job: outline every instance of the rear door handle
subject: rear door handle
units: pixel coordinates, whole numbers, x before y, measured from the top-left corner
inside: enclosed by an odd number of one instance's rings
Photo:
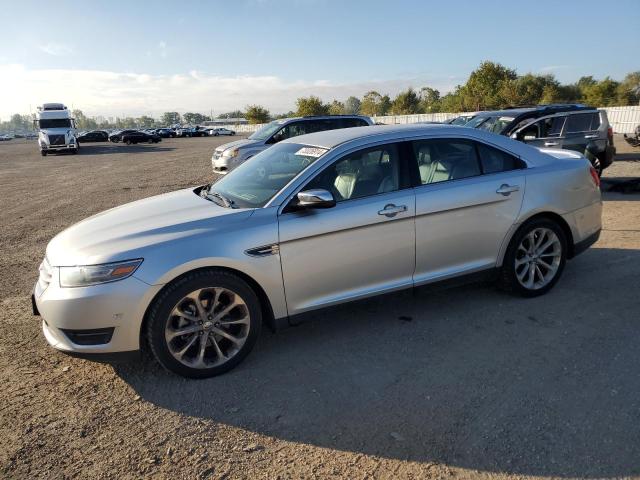
[[[496,193],[506,196],[510,195],[513,192],[519,191],[519,187],[518,185],[514,185],[502,184],[496,191]]]
[[[549,142],[545,142],[544,145],[548,147],[553,146],[557,146],[558,144],[558,142],[554,142],[548,141]]]
[[[598,138],[598,134],[588,134],[583,137],[586,139],[596,139]]]
[[[401,213],[407,211],[407,206],[405,205],[401,205],[397,206],[393,204],[387,204],[384,208],[384,209],[378,211],[378,215],[382,215],[386,216],[390,218],[393,217],[399,213]]]

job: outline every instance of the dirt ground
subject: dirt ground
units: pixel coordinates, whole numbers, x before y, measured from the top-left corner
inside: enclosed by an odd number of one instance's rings
[[[604,193],[604,232],[595,246],[569,263],[559,284],[545,297],[527,300],[508,296],[487,284],[392,295],[316,313],[312,322],[274,334],[264,330],[255,350],[241,366],[225,376],[202,381],[188,381],[163,371],[148,357],[139,363],[110,366],[72,358],[49,349],[41,333],[39,319],[32,316],[29,297],[46,244],[57,232],[91,214],[135,199],[211,181],[210,154],[225,138],[168,139],[157,145],[85,145],[81,154],[40,157],[34,142],[0,142],[0,477],[9,478],[425,478],[634,477],[640,473],[640,194]],[[640,176],[640,151],[622,150],[621,160],[604,173],[609,180]]]

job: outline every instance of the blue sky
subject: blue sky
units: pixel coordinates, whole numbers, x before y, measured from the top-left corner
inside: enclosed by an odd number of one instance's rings
[[[13,92],[8,101],[0,102],[0,119],[15,111],[26,111],[43,101],[63,101],[94,115],[155,114],[172,109],[219,113],[258,102],[277,112],[292,109],[296,97],[316,92],[326,100],[364,94],[369,88],[394,94],[404,87],[431,85],[445,92],[463,81],[482,60],[491,59],[522,72],[553,73],[560,81],[571,82],[586,74],[620,79],[628,72],[640,69],[640,1],[634,0],[610,2],[594,1],[429,1],[295,0],[104,2],[46,2],[2,0],[0,6],[4,18],[0,22],[0,79]],[[47,13],[55,11],[55,22]]]

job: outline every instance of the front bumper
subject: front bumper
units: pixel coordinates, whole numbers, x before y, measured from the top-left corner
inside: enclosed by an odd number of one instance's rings
[[[214,154],[211,160],[212,166],[214,173],[221,175],[224,175],[230,171],[230,158],[221,156],[216,159]]]
[[[140,331],[146,308],[161,286],[151,286],[134,277],[130,277],[120,281],[85,287],[60,288],[56,268],[52,267],[51,283],[44,286],[40,281],[36,284],[32,298],[34,314],[39,314],[43,318],[42,326],[44,335],[48,343],[56,349],[69,353],[98,359],[108,354],[136,351],[140,349]]]
[[[77,144],[69,144],[67,145],[41,145],[40,148],[41,151],[49,151],[47,152],[55,151],[59,151],[74,150],[77,148]]]

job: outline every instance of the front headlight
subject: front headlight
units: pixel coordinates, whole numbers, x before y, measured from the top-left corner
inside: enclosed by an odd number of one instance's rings
[[[144,259],[133,260],[97,265],[67,267],[60,267],[60,287],[77,287],[93,285],[121,280],[128,277],[133,274]]]
[[[237,148],[230,149],[223,152],[223,156],[231,157],[232,158],[238,156],[239,152],[239,148],[235,147]]]

